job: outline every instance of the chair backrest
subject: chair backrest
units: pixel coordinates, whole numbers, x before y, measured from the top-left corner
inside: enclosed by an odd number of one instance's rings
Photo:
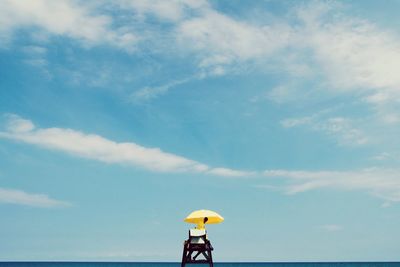
[[[189,243],[194,244],[205,244],[206,242],[206,231],[205,229],[199,230],[201,229],[190,229],[189,232]]]

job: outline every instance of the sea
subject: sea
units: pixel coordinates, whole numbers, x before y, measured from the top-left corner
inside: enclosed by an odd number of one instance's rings
[[[266,262],[264,263],[258,262],[256,263],[214,263],[214,267],[392,267],[396,266],[400,267],[400,262],[309,262],[281,262],[277,263],[271,262]],[[180,263],[164,263],[156,262],[158,263],[142,262],[0,262],[0,267],[180,267]],[[208,264],[187,264],[186,267],[208,267]]]

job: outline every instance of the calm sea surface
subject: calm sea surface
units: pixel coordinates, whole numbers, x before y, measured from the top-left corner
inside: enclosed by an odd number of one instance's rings
[[[0,262],[0,267],[180,267],[180,263],[128,263],[100,262]],[[359,267],[363,266],[368,267],[389,267],[400,266],[400,262],[363,262],[357,263],[353,262],[351,263],[339,262],[337,263],[214,263],[214,267]],[[187,267],[208,267],[208,265],[192,265],[188,264]]]

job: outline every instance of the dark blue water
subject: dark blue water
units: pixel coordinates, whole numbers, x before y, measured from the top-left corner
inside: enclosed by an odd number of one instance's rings
[[[180,267],[180,263],[158,263],[114,262],[0,262],[0,267]],[[396,266],[400,267],[400,262],[353,262],[349,263],[343,262],[338,262],[336,263],[214,263],[214,267],[365,267],[392,267]],[[208,267],[208,265],[192,265],[188,264],[187,267]]]

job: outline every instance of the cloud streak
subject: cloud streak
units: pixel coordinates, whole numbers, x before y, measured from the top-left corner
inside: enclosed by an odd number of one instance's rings
[[[268,170],[264,171],[263,175],[270,178],[275,178],[284,179],[287,183],[278,187],[287,194],[295,194],[320,189],[332,189],[348,191],[353,191],[355,190],[367,192],[372,195],[389,201],[396,202],[400,202],[400,174],[399,170],[395,169],[371,168],[357,171],[303,171],[281,170]]]
[[[281,121],[281,125],[285,128],[291,128],[305,126],[312,130],[324,133],[332,138],[337,140],[340,145],[359,146],[368,144],[370,140],[366,133],[365,133],[360,129],[356,127],[357,123],[352,120],[348,118],[340,117],[336,117],[322,118],[319,113],[310,116],[295,118],[288,118]]]
[[[165,94],[170,90],[175,87],[189,82],[196,79],[200,79],[202,77],[198,76],[193,76],[186,78],[172,81],[166,84],[158,86],[152,87],[148,87],[142,88],[136,91],[130,96],[130,100],[134,103],[137,103],[142,101],[146,101],[157,97],[161,95]]]
[[[272,185],[260,185],[267,189],[278,190],[290,195],[316,190],[327,189],[350,191],[362,191],[390,202],[400,202],[400,169],[371,168],[353,171],[303,171],[283,170],[247,171],[218,167],[211,167],[205,164],[180,156],[164,152],[158,148],[147,148],[131,142],[116,142],[94,134],[87,134],[70,129],[56,128],[48,128],[42,129],[38,128],[30,121],[15,115],[8,115],[8,122],[4,131],[0,132],[0,137],[66,153],[76,156],[113,164],[125,164],[146,169],[151,171],[169,173],[194,173],[224,177],[252,178],[254,182],[267,178],[271,182],[277,182]]]
[[[126,164],[141,167],[148,170],[159,172],[181,172],[204,173],[223,176],[241,176],[246,175],[248,173],[224,168],[212,168],[202,163],[169,153],[164,152],[158,148],[147,148],[132,142],[116,142],[94,134],[87,134],[70,129],[56,128],[37,129],[33,123],[16,115],[8,115],[8,121],[6,127],[6,131],[0,133],[0,138],[5,138],[63,152],[85,158],[92,159],[108,163],[113,163]]]
[[[53,199],[44,194],[34,194],[25,192],[21,190],[10,189],[4,188],[0,188],[0,203],[7,204],[13,204],[29,206],[46,208],[61,207],[67,207],[71,205],[70,203]]]

